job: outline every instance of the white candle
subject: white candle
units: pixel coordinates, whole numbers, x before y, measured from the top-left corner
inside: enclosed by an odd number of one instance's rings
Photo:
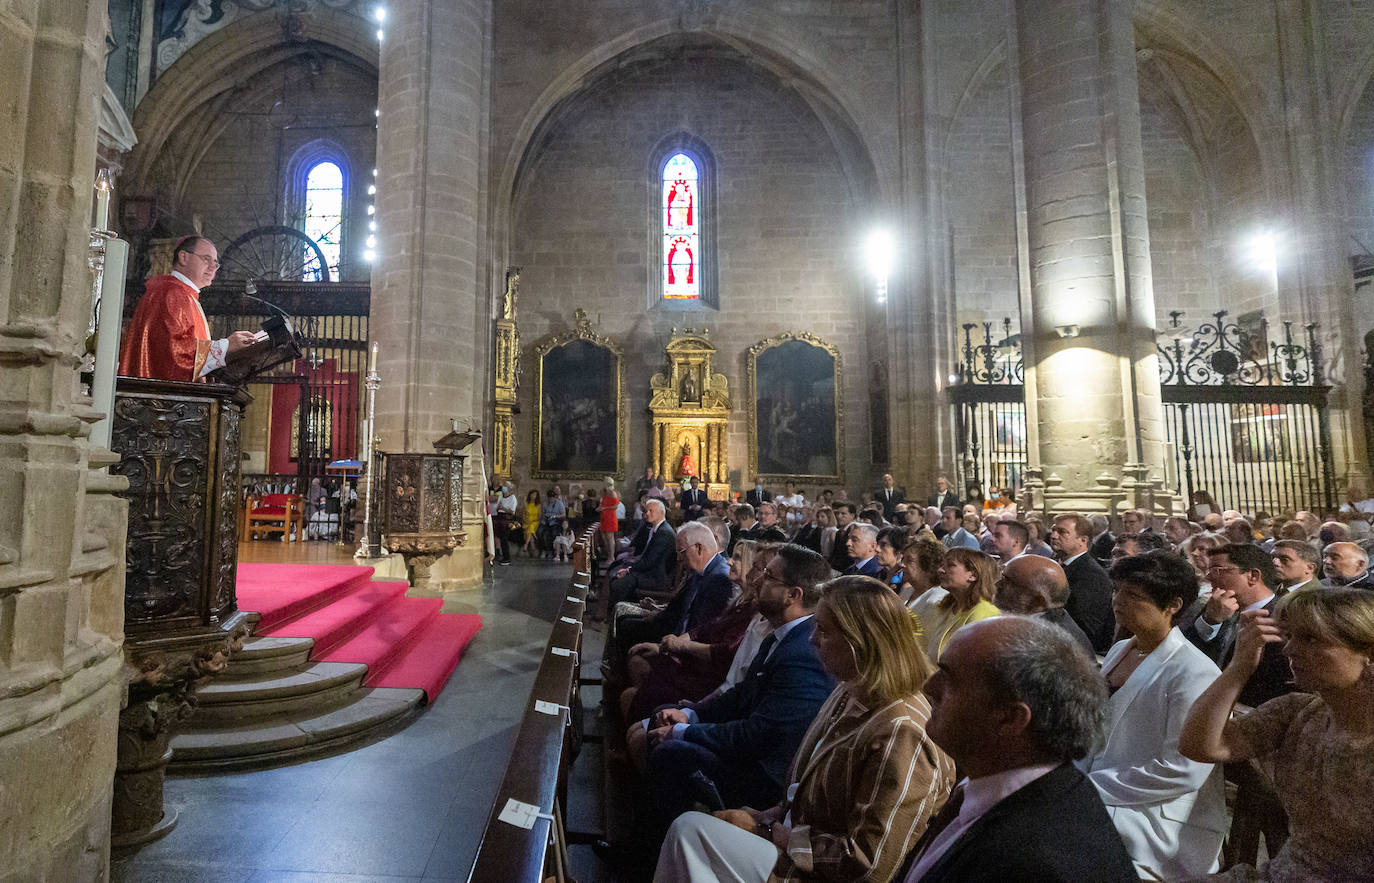
[[[96,208],[95,229],[107,231],[110,199],[112,189],[108,169],[101,169],[98,173],[95,185],[96,193]]]
[[[368,368],[368,373],[371,374],[376,372],[376,367],[378,351],[378,342],[373,342],[370,353]]]

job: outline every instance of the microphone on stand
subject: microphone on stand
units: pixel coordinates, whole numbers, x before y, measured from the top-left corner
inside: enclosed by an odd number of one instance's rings
[[[264,305],[274,314],[262,323],[263,332],[276,343],[280,343],[279,337],[289,339],[298,334],[288,314],[279,306],[256,295],[257,288],[253,280],[248,280],[245,284],[244,290],[241,296],[247,299]],[[284,329],[284,335],[278,333]]]

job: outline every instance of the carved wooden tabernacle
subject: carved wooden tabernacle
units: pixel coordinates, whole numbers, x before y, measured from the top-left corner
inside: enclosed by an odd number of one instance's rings
[[[702,333],[690,328],[680,335],[676,330],[666,347],[667,371],[655,374],[650,383],[651,447],[650,462],[658,473],[674,483],[690,474],[699,479],[711,499],[728,499],[728,422],[731,408],[727,377],[713,371],[713,360],[716,350]]]

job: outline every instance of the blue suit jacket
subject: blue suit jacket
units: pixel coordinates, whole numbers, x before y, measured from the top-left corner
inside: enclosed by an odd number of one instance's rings
[[[877,578],[881,578],[882,568],[875,556],[869,558],[861,569],[856,562],[844,571],[844,575],[862,575]]]
[[[770,657],[736,686],[698,705],[695,710],[699,722],[688,727],[681,738],[708,748],[726,763],[759,766],[774,781],[785,788],[790,762],[812,721],[836,684],[822,666],[811,641],[815,626],[813,617],[793,627],[775,647]]]
[[[713,618],[723,611],[732,599],[735,590],[729,576],[729,563],[723,556],[717,555],[708,562],[702,573],[693,575],[662,611],[655,618],[658,624],[667,630],[663,634],[682,634]]]

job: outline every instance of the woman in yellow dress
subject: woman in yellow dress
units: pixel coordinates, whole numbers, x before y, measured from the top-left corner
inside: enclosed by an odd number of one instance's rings
[[[530,490],[527,495],[522,514],[522,528],[524,532],[524,542],[523,549],[528,557],[535,557],[539,555],[536,543],[536,535],[539,525],[541,506],[541,496],[538,490]]]
[[[938,572],[939,588],[944,590],[943,594],[930,590],[911,605],[920,622],[923,647],[932,662],[937,661],[957,630],[971,622],[999,615],[1000,611],[991,602],[997,577],[997,568],[994,559],[980,551],[958,547],[947,550]]]

